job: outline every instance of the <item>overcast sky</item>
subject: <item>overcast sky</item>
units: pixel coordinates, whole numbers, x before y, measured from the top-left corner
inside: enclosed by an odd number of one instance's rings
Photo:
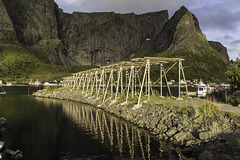
[[[168,10],[170,18],[183,4],[189,10],[198,18],[202,32],[206,35],[208,40],[213,41],[218,41],[222,43],[226,47],[227,47],[230,59],[235,59],[240,56],[240,0],[54,0],[64,11],[64,12],[71,13],[75,11],[82,12],[108,12],[113,11],[117,13],[126,13],[133,12],[139,14],[156,11]]]

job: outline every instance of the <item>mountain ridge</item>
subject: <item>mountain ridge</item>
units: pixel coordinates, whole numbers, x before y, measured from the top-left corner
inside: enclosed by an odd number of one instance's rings
[[[219,64],[221,69],[226,68],[229,59],[226,48],[219,43],[208,42],[205,36],[200,29],[198,20],[187,8],[183,6],[169,19],[167,10],[137,15],[133,13],[125,14],[119,14],[112,12],[96,12],[92,13],[74,12],[71,14],[63,12],[53,0],[34,0],[36,1],[24,0],[15,1],[13,0],[0,0],[0,7],[2,7],[2,17],[9,17],[2,24],[9,22],[10,26],[8,30],[12,30],[12,36],[2,36],[3,32],[0,24],[0,41],[15,41],[30,49],[33,54],[40,60],[46,63],[69,66],[74,65],[91,65],[100,66],[115,63],[119,61],[128,60],[133,57],[150,56],[165,56],[174,57],[179,56],[188,60],[188,56],[190,57],[194,55],[210,57],[215,59]],[[200,69],[217,67],[202,59],[202,62],[196,62],[193,58],[194,63],[190,64],[194,68]],[[216,74],[212,79],[219,79]],[[188,54],[181,54],[186,51]],[[0,17],[0,22],[4,19]],[[12,28],[10,21],[12,22]]]

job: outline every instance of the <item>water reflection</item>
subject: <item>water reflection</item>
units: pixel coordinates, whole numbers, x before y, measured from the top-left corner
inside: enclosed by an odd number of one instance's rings
[[[36,97],[37,100],[43,102],[48,106],[50,107],[52,103],[61,103],[63,107],[63,113],[67,115],[67,117],[71,118],[74,123],[80,128],[90,135],[94,139],[98,140],[107,148],[111,151],[113,155],[117,155],[124,158],[139,159],[164,159],[168,157],[168,152],[173,148],[165,142],[159,141],[150,136],[147,132],[132,125],[124,121],[114,117],[106,113],[91,106],[77,103],[69,101],[64,101],[53,99],[45,99]]]

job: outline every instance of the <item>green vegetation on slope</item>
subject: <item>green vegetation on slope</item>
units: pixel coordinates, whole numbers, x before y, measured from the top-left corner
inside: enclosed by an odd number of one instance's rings
[[[233,92],[237,90],[240,90],[240,77],[239,79],[240,75],[240,59],[238,58],[237,58],[235,63],[231,64],[230,68],[229,69],[226,73],[226,74],[231,85],[231,91]]]
[[[155,52],[152,48],[152,43],[151,41],[147,41],[143,43],[142,43],[141,47],[138,49],[134,56],[134,58],[139,57],[158,57],[179,58],[184,58],[183,65],[185,74],[187,79],[202,79],[205,81],[224,82],[226,81],[226,77],[225,73],[227,69],[228,65],[227,63],[224,63],[223,56],[216,52],[209,50],[205,48],[201,48],[197,47],[199,52],[204,53],[200,55],[191,53],[187,51],[182,50],[175,52],[168,50],[166,50],[160,53]],[[159,65],[155,66],[151,66],[151,78],[153,81],[158,79],[159,77]],[[173,79],[177,80],[178,78],[178,66],[175,66],[168,74],[168,80]],[[165,64],[164,66],[166,70],[171,64],[167,65]]]
[[[15,80],[22,81],[31,79],[35,80],[37,79],[47,81],[51,81],[62,77],[71,75],[73,73],[88,69],[95,67],[93,66],[64,66],[52,64],[48,64],[42,61],[36,57],[34,53],[31,52],[31,50],[18,43],[6,41],[0,41],[0,79],[7,80]]]
[[[228,64],[223,61],[223,56],[216,52],[212,52],[204,48],[199,48],[199,49],[203,54],[200,55],[187,52],[183,51],[174,52],[167,50],[161,53],[157,54],[157,56],[162,57],[185,58],[184,59],[186,60],[183,62],[184,70],[187,79],[202,79],[205,81],[224,82],[226,81],[226,77],[225,73],[227,69]],[[171,74],[174,78],[174,75],[177,76],[176,74],[177,70]]]

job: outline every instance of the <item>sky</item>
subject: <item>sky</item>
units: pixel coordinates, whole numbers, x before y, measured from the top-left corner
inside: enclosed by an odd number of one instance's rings
[[[169,18],[182,6],[184,6],[196,16],[199,21],[201,30],[206,36],[209,41],[217,41],[223,44],[227,48],[230,59],[234,60],[238,57],[240,57],[240,0],[54,0],[64,12],[71,13],[75,11],[78,12],[106,12],[127,13],[143,14],[144,13],[164,10],[168,10]]]

